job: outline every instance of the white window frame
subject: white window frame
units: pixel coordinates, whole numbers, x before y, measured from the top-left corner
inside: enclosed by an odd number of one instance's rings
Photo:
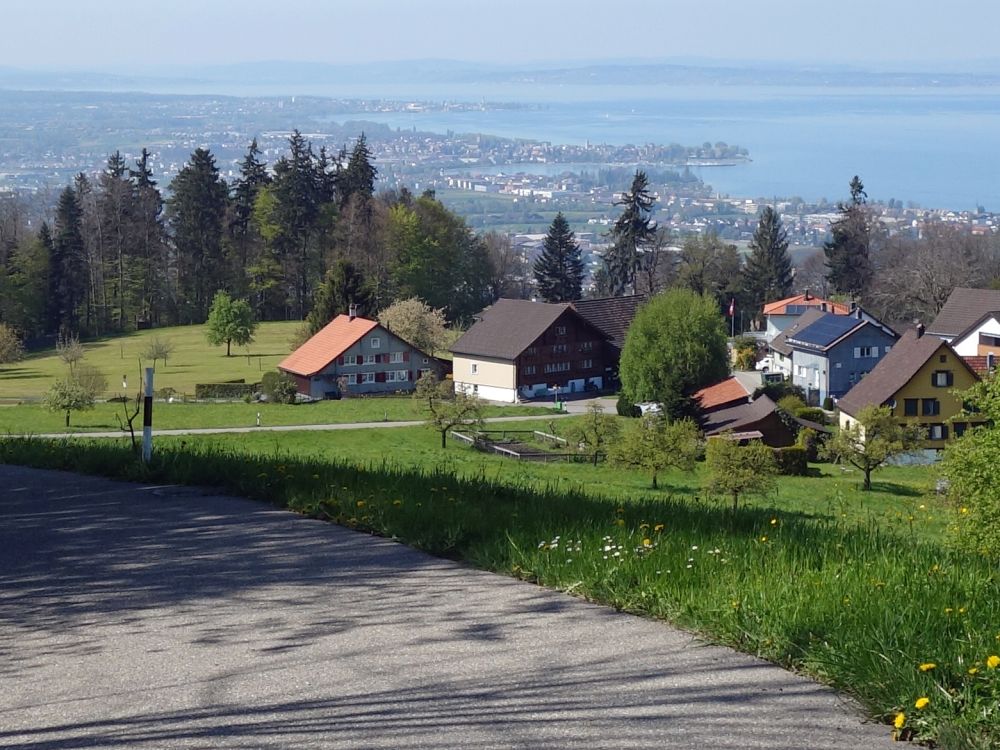
[[[359,373],[359,384],[375,384],[375,373],[371,371]]]
[[[567,330],[566,326],[557,326],[555,331],[556,335],[566,335]]]
[[[379,349],[381,345],[381,341],[380,337],[375,336],[370,338],[370,347],[373,349]]]
[[[399,351],[400,352],[390,352],[390,363],[399,364],[403,363],[403,352]]]
[[[943,440],[944,436],[943,425],[941,424],[930,424],[928,434],[930,440]]]
[[[344,376],[348,385],[358,385],[358,373],[351,373]]]
[[[478,374],[478,363],[476,362],[470,362],[470,374],[474,375]]]
[[[934,371],[934,387],[948,387],[948,381],[949,371]]]
[[[592,359],[584,359],[581,364],[581,369],[590,369],[593,367],[593,363]]]
[[[376,355],[372,354],[364,354],[363,357],[363,365],[372,365],[376,364]]]

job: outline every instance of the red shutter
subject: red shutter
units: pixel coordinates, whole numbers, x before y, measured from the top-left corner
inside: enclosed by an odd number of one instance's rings
[[[412,371],[407,370],[407,377],[408,381],[412,381],[414,380],[413,373]]]
[[[343,366],[345,362],[344,357],[345,356],[339,356],[337,359],[337,363],[339,366]]]
[[[407,364],[410,360],[410,355],[409,351],[404,351],[403,354],[403,362]]]
[[[362,355],[357,355],[356,360],[356,365],[362,365],[364,360]]]
[[[386,372],[376,372],[375,375],[375,382],[382,383],[386,382]]]

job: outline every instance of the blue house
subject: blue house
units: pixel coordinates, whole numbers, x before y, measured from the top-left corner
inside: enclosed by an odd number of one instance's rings
[[[786,338],[786,344],[792,351],[792,383],[805,389],[808,403],[819,405],[829,396],[835,400],[844,395],[869,372],[889,351],[899,337],[895,332],[858,308],[850,315],[825,314]]]

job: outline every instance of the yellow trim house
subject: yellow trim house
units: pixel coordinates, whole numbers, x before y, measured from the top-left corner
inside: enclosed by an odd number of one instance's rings
[[[935,336],[925,335],[921,326],[902,337],[868,375],[838,401],[841,427],[848,427],[857,421],[860,410],[869,405],[885,405],[890,407],[895,418],[904,423],[918,423],[926,429],[925,449],[942,449],[950,440],[963,434],[971,423],[960,418],[963,408],[962,400],[956,393],[967,389],[979,380],[978,376],[950,344]]]

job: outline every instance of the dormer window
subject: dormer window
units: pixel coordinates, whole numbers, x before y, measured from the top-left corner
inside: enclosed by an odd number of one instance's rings
[[[371,337],[370,344],[371,348],[376,349],[380,348],[381,342],[380,337]]]

